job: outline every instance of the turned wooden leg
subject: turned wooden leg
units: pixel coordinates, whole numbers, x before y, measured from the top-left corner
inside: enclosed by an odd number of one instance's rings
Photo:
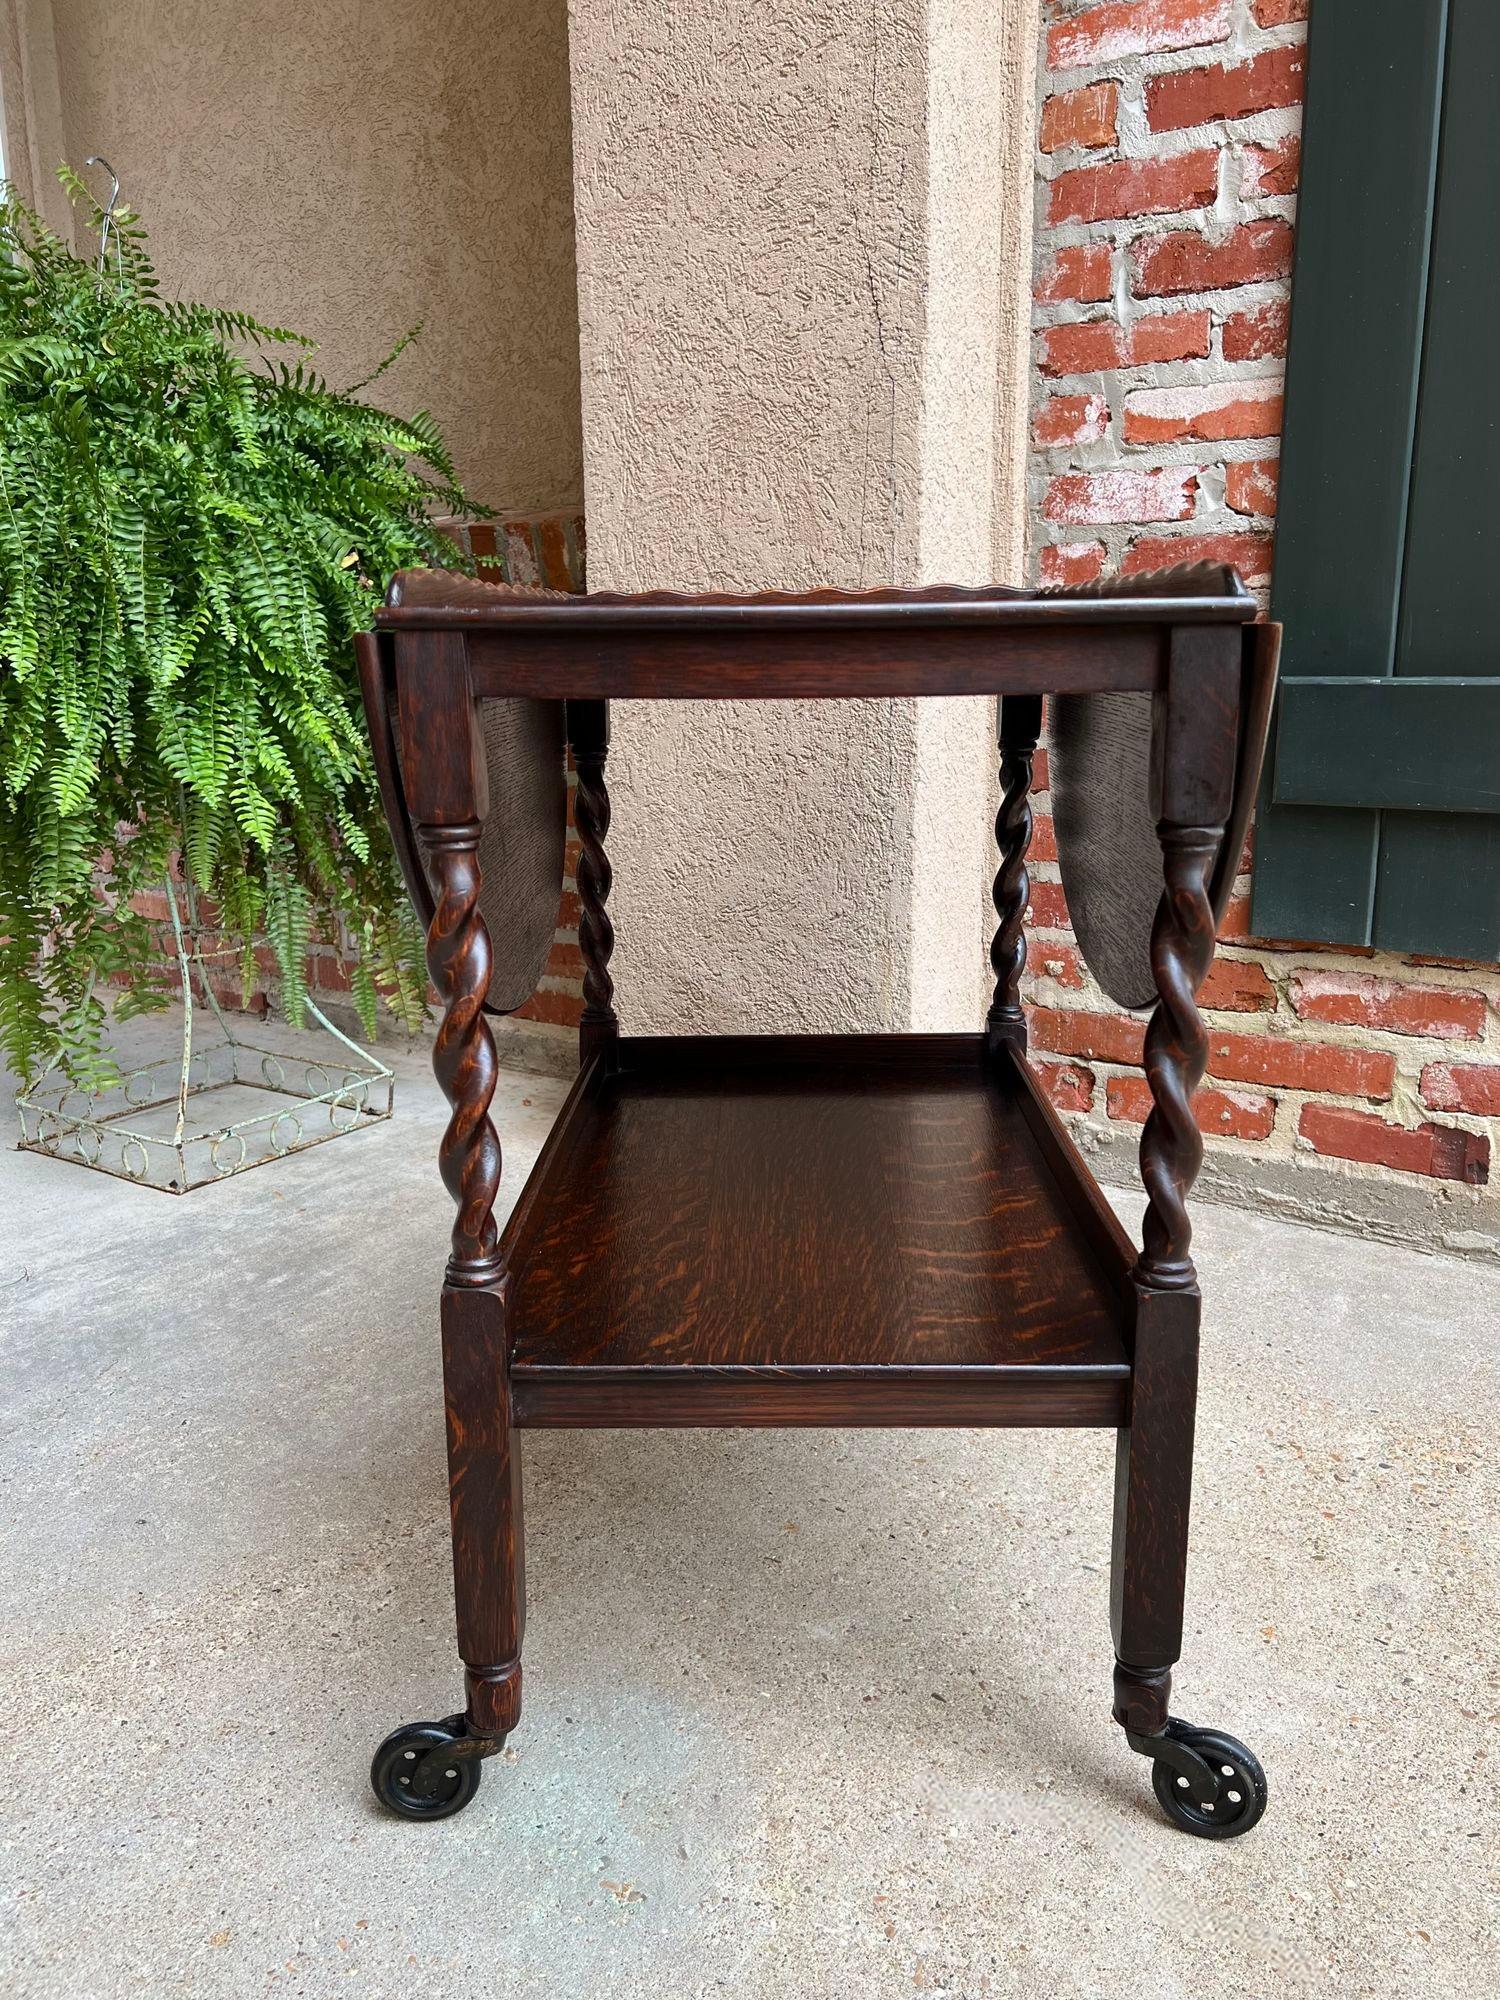
[[[1029,802],[1034,756],[1040,730],[1042,705],[1040,696],[1006,697],[1001,704],[999,737],[1002,796],[995,826],[1000,858],[991,893],[998,920],[989,956],[996,982],[987,1020],[987,1045],[992,1049],[1007,1041],[1023,1052],[1026,1045],[1026,1023],[1019,990],[1028,954],[1023,926],[1031,894],[1026,858],[1032,834],[1032,814]]]
[[[498,1073],[495,1045],[482,1008],[492,968],[490,940],[478,907],[480,876],[477,858],[480,823],[477,819],[455,825],[422,827],[421,837],[438,894],[427,943],[428,968],[443,1009],[434,1044],[433,1067],[452,1112],[439,1149],[439,1170],[456,1207],[446,1279],[448,1286],[469,1289],[492,1284],[503,1274],[493,1210],[502,1172],[501,1147],[489,1115]]]
[[[1197,995],[1212,963],[1215,938],[1209,883],[1224,828],[1162,825],[1159,830],[1165,862],[1165,889],[1153,930],[1150,956],[1159,999],[1146,1031],[1144,1061],[1152,1102],[1139,1148],[1140,1172],[1148,1197],[1137,1278],[1153,1290],[1197,1291],[1187,1199],[1201,1167],[1204,1146],[1191,1101],[1205,1068],[1209,1040],[1197,1006]]]
[[[523,1521],[519,1440],[511,1421],[504,1304],[501,1292],[446,1287],[442,1303],[443,1356],[458,1649],[465,1668],[468,1729],[480,1738],[503,1738],[517,1725],[521,1705],[521,1651],[525,1617]]]
[[[1135,1310],[1130,1421],[1117,1437],[1110,1619],[1116,1656],[1113,1711],[1133,1748],[1153,1759],[1153,1787],[1173,1823],[1201,1837],[1219,1838],[1247,1831],[1264,1812],[1267,1784],[1254,1754],[1231,1736],[1182,1723],[1170,1714],[1172,1670],[1181,1653],[1194,1439],[1201,1302],[1191,1255],[1187,1202],[1204,1150],[1190,1101],[1203,1072],[1208,1042],[1195,1000],[1213,956],[1214,928],[1208,883],[1223,829],[1162,823],[1160,829],[1167,884],[1153,930],[1152,957],[1159,1000],[1147,1032],[1145,1061],[1154,1104],[1141,1138],[1141,1172],[1149,1197],[1140,1258],[1134,1273]]]
[[[1133,1733],[1152,1734],[1166,1726],[1172,1669],[1181,1651],[1196,1399],[1199,1302],[1196,1293],[1160,1294],[1138,1286],[1131,1422],[1117,1434],[1111,1586],[1111,1625],[1116,1657],[1114,1718]]]
[[[439,895],[428,939],[428,964],[445,1009],[434,1046],[434,1068],[453,1111],[438,1154],[442,1176],[457,1205],[442,1305],[443,1350],[459,1649],[467,1671],[470,1728],[480,1736],[504,1735],[519,1718],[521,1637],[524,1609],[519,1451],[510,1422],[504,1275],[493,1211],[501,1176],[501,1148],[489,1115],[498,1072],[495,1048],[482,1006],[490,974],[490,941],[478,908],[477,821],[421,831]]]
[[[462,638],[443,633],[401,642],[397,653],[405,780],[436,898],[427,941],[428,969],[442,1006],[432,1061],[451,1113],[439,1149],[439,1171],[456,1205],[440,1309],[458,1645],[466,1674],[465,1713],[396,1730],[377,1748],[370,1774],[381,1803],[406,1818],[440,1819],[464,1808],[478,1790],[480,1759],[497,1751],[519,1718],[524,1592],[519,1452],[511,1418],[506,1320],[507,1279],[493,1210],[501,1181],[501,1147],[489,1115],[498,1072],[494,1043],[483,1010],[491,973],[491,943],[478,907],[480,876],[477,852],[486,802]]]
[[[608,969],[616,940],[606,905],[612,885],[612,872],[605,845],[610,825],[610,803],[604,775],[609,739],[608,703],[603,701],[570,701],[566,707],[577,781],[574,808],[580,850],[577,873],[580,901],[579,944],[584,966],[584,1007],[580,1023],[580,1060],[617,1040],[620,1026],[613,1003],[614,985]]]
[[[1152,962],[1160,998],[1147,1031],[1145,1061],[1153,1102],[1140,1145],[1141,1174],[1149,1195],[1141,1255],[1135,1270],[1136,1315],[1130,1425],[1118,1433],[1111,1608],[1117,1658],[1116,1717],[1139,1734],[1165,1727],[1171,1668],[1180,1654],[1195,1411],[1200,1300],[1190,1252],[1191,1230],[1185,1201],[1201,1164],[1202,1142],[1190,1101],[1203,1072],[1208,1042],[1195,999],[1211,960],[1215,932],[1208,883],[1221,830],[1162,824],[1160,831],[1167,880],[1152,936]]]

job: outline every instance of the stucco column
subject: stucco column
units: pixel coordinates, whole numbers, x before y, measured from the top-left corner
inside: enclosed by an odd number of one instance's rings
[[[64,125],[52,0],[0,0],[0,134],[3,138],[5,172],[25,202],[65,239],[72,239],[73,218],[69,203],[56,177],[56,168],[65,158]],[[82,170],[81,157],[71,163]]]
[[[570,43],[589,577],[592,587],[758,588],[1021,577],[1032,98],[1038,0],[791,0],[775,9],[693,0],[570,0]],[[984,1007],[993,712],[982,702],[802,704],[622,705],[611,760],[618,980],[628,1029],[978,1028]]]

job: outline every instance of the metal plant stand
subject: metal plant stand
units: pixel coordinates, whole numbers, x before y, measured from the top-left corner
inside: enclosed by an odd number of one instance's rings
[[[180,1053],[128,1068],[109,1086],[90,1090],[53,1069],[17,1097],[22,1147],[179,1195],[392,1116],[394,1081],[392,1070],[341,1032],[310,999],[306,1007],[327,1039],[321,1060],[263,1046],[237,1032],[217,1002],[205,960],[236,958],[234,947],[209,942],[189,884],[185,922],[170,880],[166,895],[184,1010]],[[211,1018],[208,1043],[199,1042],[205,1010]]]

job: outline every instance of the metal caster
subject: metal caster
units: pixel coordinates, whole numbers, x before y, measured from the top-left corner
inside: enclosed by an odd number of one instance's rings
[[[1127,1734],[1132,1749],[1152,1759],[1152,1786],[1165,1815],[1178,1828],[1202,1839],[1227,1839],[1247,1833],[1263,1816],[1267,1802],[1267,1781],[1258,1759],[1244,1744],[1228,1734],[1169,1718],[1161,1735]]]
[[[399,1817],[416,1820],[438,1820],[462,1811],[474,1798],[481,1780],[481,1759],[498,1751],[506,1739],[469,1736],[463,1715],[404,1726],[386,1737],[375,1753],[371,1767],[371,1785],[380,1803]]]

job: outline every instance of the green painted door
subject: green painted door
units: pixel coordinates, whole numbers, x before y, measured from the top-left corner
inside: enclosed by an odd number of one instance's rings
[[[1500,155],[1493,136],[1500,105],[1500,5],[1494,0],[1317,0],[1312,18],[1273,608],[1286,627],[1283,688],[1259,818],[1251,925],[1257,934],[1482,959],[1500,958],[1500,640],[1490,576],[1500,569]]]

